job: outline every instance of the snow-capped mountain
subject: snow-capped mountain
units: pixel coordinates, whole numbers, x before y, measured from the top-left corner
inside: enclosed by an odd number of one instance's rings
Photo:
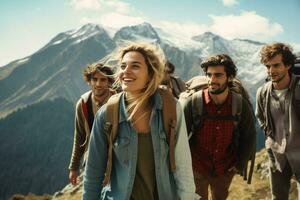
[[[238,76],[247,84],[253,84],[261,80],[265,77],[264,69],[259,61],[259,51],[263,44],[258,42],[247,40],[236,39],[232,40],[228,40],[210,32],[205,32],[205,33],[192,37],[191,40],[188,40],[182,43],[184,45],[178,45],[178,48],[183,50],[189,54],[194,56],[198,58],[198,60],[202,60],[211,55],[218,54],[227,54],[232,57],[239,70]],[[163,33],[164,37],[168,38],[168,40],[172,40],[172,36],[167,37],[166,33]],[[163,43],[165,41],[162,39]]]
[[[14,61],[0,69],[0,89],[1,93],[0,98],[0,117],[12,111],[30,104],[41,101],[58,97],[62,97],[74,102],[82,93],[88,89],[81,77],[81,73],[86,64],[91,63],[108,54],[116,47],[114,42],[108,35],[105,30],[95,25],[88,24],[76,30],[64,32],[59,34],[51,40],[48,44],[32,55],[22,60]]]
[[[0,88],[1,92],[0,101],[0,117],[18,108],[40,101],[57,97],[63,97],[73,102],[88,88],[81,78],[81,71],[87,64],[97,61],[115,51],[119,45],[124,41],[141,41],[154,43],[160,45],[164,51],[167,57],[176,67],[176,74],[186,80],[201,73],[200,67],[200,62],[208,56],[214,54],[221,53],[225,53],[230,55],[236,63],[239,70],[239,76],[249,87],[253,85],[264,78],[265,74],[264,69],[259,62],[259,51],[262,45],[261,43],[245,40],[228,40],[209,32],[189,38],[180,37],[175,35],[153,27],[148,23],[144,23],[134,26],[129,26],[121,28],[111,38],[105,29],[94,24],[87,24],[77,29],[60,33],[52,39],[49,43],[32,55],[25,58],[14,61],[7,65],[0,68]]]
[[[116,32],[113,38],[113,40],[117,42],[126,41],[141,41],[155,43],[160,43],[160,39],[159,36],[155,30],[151,25],[151,24],[144,22],[144,23],[134,26],[129,26],[121,28],[120,30]]]

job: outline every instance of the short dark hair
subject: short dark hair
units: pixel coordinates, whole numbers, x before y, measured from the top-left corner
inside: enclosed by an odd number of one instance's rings
[[[296,60],[296,56],[292,53],[292,47],[286,44],[277,42],[277,43],[268,44],[262,47],[261,52],[260,50],[261,59],[261,63],[265,65],[266,65],[266,63],[274,57],[281,54],[282,56],[282,60],[285,65],[291,65],[290,72],[294,66],[295,60]]]
[[[84,70],[83,71],[83,79],[88,83],[90,82],[93,76],[96,72],[101,72],[107,75],[108,81],[112,84],[114,82],[113,73],[114,75],[112,68],[104,65],[103,63],[94,63],[92,64],[88,64]]]
[[[175,65],[174,67],[173,63],[171,63],[168,59],[165,64],[165,70],[166,70],[168,74],[173,74],[175,70]]]
[[[229,56],[225,54],[220,54],[218,55],[214,55],[207,58],[206,60],[202,61],[201,66],[202,70],[206,73],[208,67],[221,65],[224,66],[225,71],[228,78],[230,76],[235,77],[237,73],[237,69],[238,70],[236,66],[230,57],[231,56]]]

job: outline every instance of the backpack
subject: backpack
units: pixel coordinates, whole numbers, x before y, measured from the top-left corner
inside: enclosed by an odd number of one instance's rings
[[[173,85],[173,87],[172,92],[174,97],[178,99],[180,94],[181,93],[185,91],[186,90],[186,86],[184,82],[185,81],[182,81],[179,77],[171,76],[170,77],[170,81]]]
[[[191,96],[192,100],[192,113],[193,119],[192,126],[192,134],[194,134],[193,131],[197,130],[201,127],[202,123],[199,118],[200,118],[205,114],[203,109],[203,105],[202,97],[202,90],[208,88],[208,84],[206,76],[196,76],[186,82],[187,87],[186,91],[181,93],[179,101],[183,103]],[[225,120],[226,119],[234,121],[234,126],[238,125],[238,123],[241,117],[242,107],[242,100],[245,99],[248,104],[252,109],[252,104],[248,92],[244,88],[241,83],[238,79],[234,78],[229,84],[229,88],[232,92],[232,99],[233,103],[232,110],[232,116],[226,116]],[[253,116],[254,116],[254,112],[251,108]],[[193,135],[189,135],[190,138]]]
[[[192,141],[191,137],[195,136],[196,131],[197,131],[201,128],[204,119],[215,119],[232,120],[234,123],[234,136],[233,142],[236,147],[238,144],[238,140],[239,136],[238,125],[241,118],[243,99],[245,99],[249,106],[252,108],[252,106],[248,92],[246,91],[239,80],[235,78],[229,84],[229,88],[232,92],[232,114],[228,116],[216,117],[218,116],[208,116],[203,108],[203,103],[202,90],[208,88],[208,82],[206,76],[196,76],[186,82],[187,87],[186,91],[180,94],[180,102],[184,104],[187,98],[191,98],[191,108],[193,108],[188,111],[192,112],[191,127],[188,129],[191,129],[191,134],[189,135],[190,141]],[[254,168],[256,148],[255,150],[255,146],[250,157],[251,162],[249,172],[247,178],[248,165],[246,164],[243,172],[244,178],[250,185],[251,181]],[[253,119],[255,115],[253,109],[252,110]]]
[[[103,186],[107,185],[110,181],[112,167],[113,147],[113,143],[117,136],[118,131],[119,115],[119,105],[121,97],[123,93],[122,92],[112,96],[108,101],[106,105],[106,114],[104,127],[104,131],[107,139],[108,147],[108,152],[106,169],[104,178],[103,182]],[[176,168],[175,161],[175,142],[176,144],[175,128],[177,123],[176,112],[176,101],[172,94],[168,91],[164,89],[159,88],[158,90],[162,99],[162,111],[164,127],[165,132],[167,137],[167,141],[169,145],[169,159],[171,171],[174,172]]]

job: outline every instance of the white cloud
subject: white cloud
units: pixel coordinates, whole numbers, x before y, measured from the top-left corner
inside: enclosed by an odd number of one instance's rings
[[[99,0],[73,0],[69,3],[76,9],[74,10],[81,10],[85,9],[98,10],[101,8],[101,5]]]
[[[202,25],[194,22],[190,22],[182,23],[170,21],[159,21],[157,22],[152,22],[153,26],[158,27],[162,29],[166,32],[173,35],[176,35],[183,38],[187,37],[189,38],[193,36],[198,35],[208,30],[208,29],[207,25]]]
[[[251,39],[253,38],[257,40],[266,40],[279,34],[283,32],[283,29],[281,25],[277,23],[272,23],[269,19],[262,16],[258,15],[253,11],[243,11],[241,15],[237,15],[217,16],[213,15],[209,16],[213,19],[213,25],[210,27],[211,31],[222,36],[230,39],[237,38],[246,38]]]
[[[144,22],[146,20],[142,17],[136,16],[124,15],[119,13],[113,12],[111,12],[103,15],[100,20],[100,23],[105,26],[115,28],[119,28],[125,26],[139,24]]]
[[[95,24],[99,24],[100,23],[100,19],[98,18],[96,18],[84,17],[80,19],[80,24],[83,25],[89,23]]]
[[[108,6],[107,7],[113,8],[115,12],[119,13],[128,14],[135,10],[133,7],[132,7],[127,3],[121,1],[115,0],[112,0],[108,1],[103,1],[103,5],[104,3]]]
[[[76,10],[96,10],[104,12],[115,12],[124,14],[128,14],[136,11],[135,10],[134,8],[130,6],[130,4],[124,2],[119,0],[71,0],[71,6]]]
[[[200,24],[195,22],[177,23],[179,22],[165,21],[151,22],[154,26],[162,29],[166,32],[173,35],[177,36],[177,38],[189,38],[193,36],[201,34],[207,31],[210,31],[223,37],[229,39],[239,38],[244,39],[251,39],[261,41],[265,41],[283,32],[283,28],[280,24],[270,21],[269,19],[259,15],[252,11],[245,11],[238,15],[230,15],[222,16],[210,15],[213,21],[212,25]]]
[[[283,27],[279,24],[275,22],[271,22],[268,18],[259,15],[253,11],[242,11],[240,15],[228,15],[222,16],[214,15],[210,15],[213,24],[202,24],[190,21],[182,23],[173,21],[162,20],[158,21],[151,21],[139,11],[129,4],[120,0],[71,0],[75,9],[96,9],[100,11],[95,15],[86,16],[81,19],[81,24],[92,23],[99,24],[112,30],[116,30],[122,27],[126,26],[139,24],[146,21],[172,35],[179,39],[191,38],[193,36],[198,35],[206,31],[210,31],[223,37],[229,39],[239,38],[244,39],[251,39],[259,41],[265,41],[283,32]],[[224,4],[229,5],[237,4],[239,0],[222,0]]]
[[[228,6],[228,7],[238,4],[238,0],[221,0],[224,6]]]
[[[300,52],[300,43],[289,43],[293,48],[294,52]]]
[[[89,10],[95,10],[99,11],[95,17],[95,15],[91,16],[86,16],[80,19],[80,24],[92,23],[100,24],[106,27],[116,29],[125,26],[138,24],[146,21],[142,13],[138,11],[128,3],[118,0],[72,0],[71,4],[74,8],[78,10],[82,9]]]

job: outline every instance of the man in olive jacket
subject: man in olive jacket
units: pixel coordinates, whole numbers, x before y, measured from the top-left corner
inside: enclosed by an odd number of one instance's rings
[[[292,74],[295,60],[295,56],[292,52],[291,48],[288,45],[281,43],[266,44],[261,51],[261,61],[266,67],[268,75],[271,80],[258,89],[256,99],[256,115],[261,127],[264,131],[266,140],[265,141],[265,146],[268,152],[270,163],[270,179],[272,195],[272,199],[281,200],[288,200],[291,179],[295,175],[298,187],[298,199],[300,199],[300,141],[300,78]]]

